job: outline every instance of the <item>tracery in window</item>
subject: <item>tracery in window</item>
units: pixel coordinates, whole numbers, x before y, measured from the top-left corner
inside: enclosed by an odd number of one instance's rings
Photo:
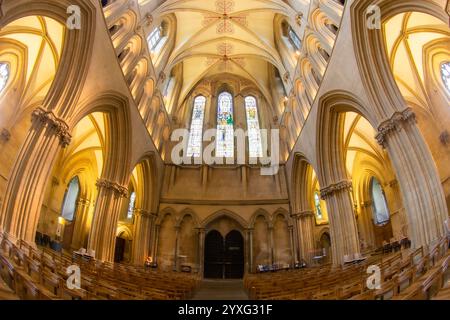
[[[446,62],[441,65],[441,75],[444,85],[445,86],[448,93],[450,94],[450,62]]]
[[[297,51],[301,49],[301,41],[300,39],[292,28],[292,27],[289,26],[288,34],[289,38],[290,41]]]
[[[132,192],[130,196],[129,204],[127,213],[127,217],[128,219],[132,219],[135,207],[136,197],[136,193],[134,192]]]
[[[10,73],[8,64],[3,62],[0,62],[0,93],[4,90],[9,79],[9,73]]]
[[[372,201],[373,215],[374,223],[377,225],[383,225],[389,221],[389,211],[384,193],[381,185],[377,179],[373,177],[370,184]]]
[[[61,215],[65,220],[69,221],[73,221],[80,189],[79,179],[76,175],[75,177],[71,179],[68,185],[64,198]]]
[[[188,145],[187,154],[188,157],[200,157],[202,150],[202,145],[203,127],[204,117],[206,102],[206,98],[203,96],[199,96],[194,99],[194,103],[191,122],[190,131],[189,141]]]
[[[319,219],[319,220],[323,218],[321,204],[320,197],[318,192],[315,192],[314,195],[314,199],[315,211],[317,219]]]
[[[158,26],[155,30],[154,29],[147,39],[150,50],[154,50],[162,39],[162,26]]]
[[[257,105],[256,99],[250,96],[245,98],[245,103],[247,122],[248,137],[249,147],[249,157],[262,157],[262,146],[259,121]]]
[[[234,131],[233,108],[233,96],[228,92],[223,92],[218,96],[217,121],[216,156],[229,158],[234,157]]]

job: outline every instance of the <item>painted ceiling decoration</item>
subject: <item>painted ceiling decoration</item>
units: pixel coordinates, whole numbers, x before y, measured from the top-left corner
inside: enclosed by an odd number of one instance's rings
[[[183,74],[180,101],[184,100],[195,87],[204,79],[224,72],[228,72],[252,83],[261,91],[264,96],[270,97],[269,70],[273,66],[284,76],[287,72],[282,61],[275,39],[274,19],[277,14],[287,17],[295,25],[295,18],[298,14],[294,9],[284,2],[279,0],[250,0],[246,1],[226,0],[209,1],[201,0],[188,0],[184,1],[168,0],[152,11],[152,15],[162,17],[174,15],[177,22],[175,43],[165,66],[162,71],[168,75],[176,66],[183,65]]]

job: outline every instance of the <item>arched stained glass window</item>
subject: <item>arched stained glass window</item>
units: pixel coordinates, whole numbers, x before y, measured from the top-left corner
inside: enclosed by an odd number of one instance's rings
[[[162,39],[162,26],[160,26],[153,30],[152,32],[148,37],[147,39],[150,50],[154,50]]]
[[[288,34],[289,38],[290,41],[297,51],[301,49],[301,42],[300,38],[299,38],[294,30],[289,26]]]
[[[234,157],[234,131],[233,108],[233,96],[228,92],[224,92],[219,95],[218,99],[217,120],[217,126],[216,149],[216,157],[225,157],[229,158]]]
[[[128,219],[132,219],[135,207],[136,197],[136,193],[134,192],[132,192],[130,196],[129,204],[128,206],[127,217]]]
[[[200,157],[202,150],[202,142],[204,117],[206,102],[206,98],[203,96],[199,96],[194,99],[194,103],[191,122],[190,131],[189,141],[187,153],[187,157]]]
[[[68,185],[64,198],[61,215],[65,220],[69,221],[73,221],[80,189],[79,179],[76,175],[74,178],[72,178]]]
[[[249,147],[249,157],[262,157],[262,146],[260,130],[259,119],[258,115],[257,102],[255,98],[251,96],[245,98],[246,115],[247,119],[247,124]]]
[[[382,225],[389,221],[389,211],[382,186],[376,178],[372,177],[370,185],[372,200],[373,215],[374,223],[377,225]]]
[[[449,94],[450,94],[450,62],[446,62],[441,65],[441,74],[443,82]]]
[[[4,90],[9,79],[9,64],[1,62],[0,63],[0,93]]]
[[[314,195],[314,202],[316,214],[317,219],[321,219],[323,218],[321,204],[320,197],[318,192],[315,192]]]

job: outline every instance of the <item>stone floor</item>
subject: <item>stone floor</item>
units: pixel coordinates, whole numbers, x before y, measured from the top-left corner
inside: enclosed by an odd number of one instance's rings
[[[205,279],[201,284],[194,295],[192,300],[249,300],[248,296],[244,289],[242,280],[213,280]]]

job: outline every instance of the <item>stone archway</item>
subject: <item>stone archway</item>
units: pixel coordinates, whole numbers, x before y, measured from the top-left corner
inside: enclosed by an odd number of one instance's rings
[[[218,230],[212,230],[205,236],[204,274],[205,278],[226,279],[239,279],[243,277],[244,273],[244,238],[240,232],[236,230],[229,231],[224,238]]]
[[[214,219],[208,219],[205,225],[205,235],[203,256],[204,278],[226,279],[241,279],[244,274],[247,250],[247,240],[245,236],[245,228],[242,223],[229,214],[225,213],[215,215]]]

